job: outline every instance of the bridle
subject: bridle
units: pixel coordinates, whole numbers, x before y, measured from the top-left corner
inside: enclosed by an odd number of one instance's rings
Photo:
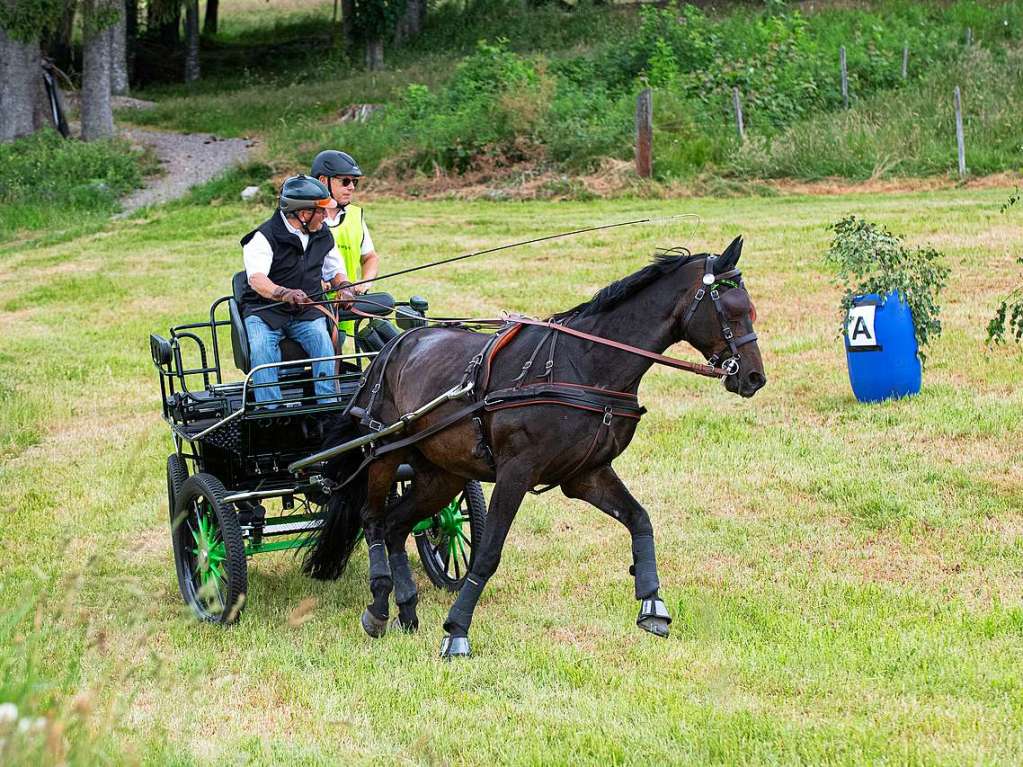
[[[740,270],[736,268],[719,275],[713,274],[713,263],[717,256],[707,256],[706,269],[702,282],[684,316],[682,326],[683,334],[704,297],[709,295],[715,307],[720,323],[722,334],[730,353],[726,358],[721,352],[708,356],[708,365],[678,359],[613,340],[583,332],[571,327],[567,323],[553,320],[538,320],[518,314],[508,314],[499,318],[455,318],[451,317],[427,319],[416,317],[432,325],[449,326],[453,325],[485,327],[490,326],[502,327],[512,324],[540,327],[550,331],[575,337],[649,359],[659,364],[709,377],[725,377],[738,374],[741,347],[758,339],[756,333],[752,332],[736,338],[730,326],[720,301],[720,295],[717,285],[722,281],[735,279],[736,285],[745,289]],[[359,317],[373,319],[380,315],[364,312],[353,305],[346,310]],[[310,304],[340,305],[340,301],[334,299]],[[373,305],[374,301],[361,297],[357,300]],[[397,307],[385,307],[398,314]],[[751,312],[755,317],[755,310],[751,304]]]
[[[714,274],[714,264],[718,257],[710,254],[705,261],[705,269],[701,286],[697,291],[683,318],[681,332],[685,335],[689,325],[705,296],[709,296],[714,305],[728,353],[724,355],[725,350],[713,354],[708,357],[708,363],[714,367],[719,367],[729,376],[737,374],[739,370],[740,348],[745,345],[757,340],[757,333],[751,332],[736,338],[721,303],[718,285],[725,280],[734,280],[738,287],[745,289],[741,276],[741,271],[736,268],[720,274]]]

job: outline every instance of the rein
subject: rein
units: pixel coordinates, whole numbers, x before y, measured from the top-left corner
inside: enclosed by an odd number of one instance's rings
[[[536,320],[523,315],[509,314],[500,318],[436,318],[432,320],[433,324],[442,325],[449,325],[453,323],[487,326],[501,326],[507,324],[516,324],[528,326],[541,327],[651,360],[657,364],[707,377],[719,378],[728,374],[725,369],[708,364],[696,363],[653,352],[634,346],[591,334],[548,320]],[[379,316],[356,309],[353,305],[348,311],[356,316],[368,319],[375,319]],[[359,298],[364,303],[376,303],[364,298]],[[393,312],[399,313],[396,307]]]
[[[644,349],[583,332],[567,326],[547,321],[536,320],[517,315],[509,315],[508,322],[531,326],[542,327],[586,340],[595,343],[649,359],[658,364],[708,377],[721,377],[727,374],[725,369],[707,364],[695,363],[653,352]]]

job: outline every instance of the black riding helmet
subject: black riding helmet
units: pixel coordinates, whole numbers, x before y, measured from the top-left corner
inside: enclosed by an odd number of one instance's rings
[[[286,214],[295,212],[299,210],[321,208],[333,208],[337,206],[326,186],[315,178],[303,175],[298,175],[286,179],[282,185],[279,200],[279,209]]]
[[[344,152],[333,150],[325,150],[316,155],[312,163],[310,174],[314,177],[325,176],[329,178],[340,176],[360,177],[364,175],[361,169],[352,156]]]

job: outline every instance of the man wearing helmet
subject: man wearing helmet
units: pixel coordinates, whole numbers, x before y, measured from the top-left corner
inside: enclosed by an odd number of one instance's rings
[[[325,315],[310,297],[320,293],[321,279],[342,292],[342,298],[351,298],[345,269],[333,238],[323,225],[328,212],[338,207],[326,187],[316,179],[301,175],[289,178],[282,185],[277,213],[241,239],[248,286],[242,296],[241,309],[249,339],[252,367],[281,361],[279,344],[282,336],[293,338],[311,358],[333,356],[335,352]],[[333,378],[336,363],[328,361],[312,363],[315,392],[321,404],[331,403],[337,390]],[[254,371],[252,379],[255,384],[269,384],[254,388],[257,402],[281,400],[277,367]]]
[[[350,154],[336,150],[326,150],[319,153],[313,160],[310,174],[326,186],[338,207],[337,215],[326,222],[332,232],[348,278],[356,282],[373,280],[378,275],[379,261],[365,220],[363,208],[352,203],[355,190],[364,174]],[[353,291],[358,294],[367,293],[371,288],[371,281],[353,287]],[[354,332],[354,323],[346,322],[341,324],[339,329],[350,335]]]

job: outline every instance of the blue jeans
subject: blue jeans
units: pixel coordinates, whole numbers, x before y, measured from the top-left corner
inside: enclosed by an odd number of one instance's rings
[[[327,327],[325,317],[310,321],[292,320],[278,330],[271,329],[263,319],[255,315],[250,315],[244,319],[249,341],[252,368],[281,361],[280,341],[283,335],[297,342],[310,357],[328,357],[336,354]],[[314,390],[320,404],[336,403],[337,383],[330,377],[335,375],[336,361],[327,360],[312,363],[312,369],[315,380]],[[254,389],[257,403],[281,399],[282,395],[278,383],[278,367],[256,371],[251,377],[253,384],[274,384],[267,386],[261,386]]]

